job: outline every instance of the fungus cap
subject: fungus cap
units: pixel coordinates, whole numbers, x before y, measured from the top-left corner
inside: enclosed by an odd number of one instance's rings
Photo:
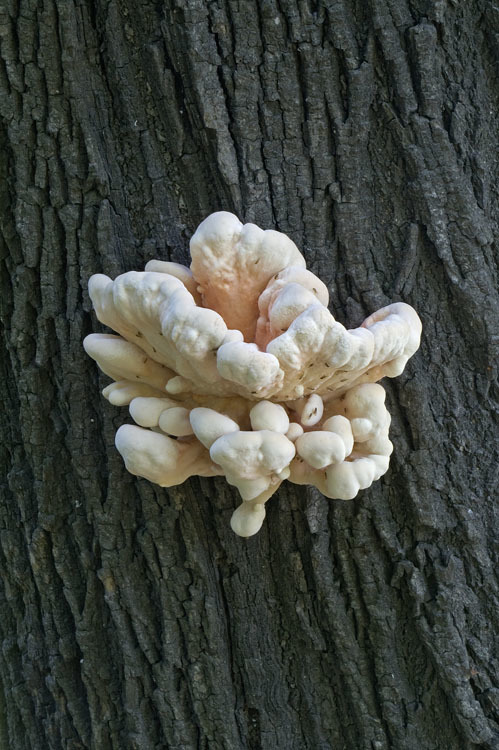
[[[304,429],[303,429],[302,425],[296,422],[291,422],[286,433],[286,436],[290,441],[295,442],[297,438],[304,433]]]
[[[285,235],[273,230],[262,230],[254,224],[243,224],[232,214],[223,211],[212,214],[200,224],[190,242],[192,274],[198,283],[204,306],[220,312],[229,327],[242,331],[245,341],[253,341],[258,313],[258,298],[273,275],[290,265],[305,267],[305,261],[295,244]]]
[[[232,475],[245,479],[255,479],[259,477],[282,471],[290,462],[295,454],[295,445],[282,434],[273,432],[269,430],[261,430],[254,432],[240,431],[224,435],[214,442],[210,449],[211,459]]]
[[[317,469],[322,469],[332,464],[336,464],[344,461],[346,454],[346,447],[340,435],[333,432],[318,430],[311,432],[306,432],[297,439],[295,444],[297,453],[311,466]]]
[[[116,447],[123,458],[127,469],[130,473],[147,479],[163,487],[168,487],[180,484],[192,475],[213,476],[219,472],[210,459],[208,454],[198,442],[182,443],[165,435],[133,425],[121,425],[116,434],[115,443]]]
[[[130,402],[129,409],[130,414],[138,426],[151,428],[158,426],[161,414],[167,409],[178,406],[178,403],[171,399],[152,397],[136,397]]]
[[[143,272],[128,271],[113,280],[100,273],[89,279],[89,294],[99,320],[119,334],[93,334],[84,339],[85,350],[114,381],[102,391],[111,404],[127,405],[136,425],[125,425],[117,431],[116,444],[130,472],[163,486],[176,486],[192,475],[209,476],[224,474],[228,482],[238,488],[243,504],[234,511],[231,524],[238,535],[249,536],[257,532],[265,516],[265,504],[285,478],[298,484],[312,484],[330,498],[351,499],[387,471],[393,447],[388,435],[390,416],[385,405],[385,392],[375,381],[399,374],[420,343],[421,324],[415,310],[403,303],[394,303],[370,315],[358,328],[348,330],[329,313],[327,287],[305,267],[304,259],[292,241],[281,233],[244,223],[228,212],[218,212],[201,223],[191,240],[192,268],[168,261],[149,260]]]
[[[168,408],[161,413],[158,424],[161,430],[170,435],[178,437],[185,437],[193,434],[193,430],[189,418],[190,410],[181,406],[174,406],[169,408]]]
[[[264,503],[256,503],[244,502],[235,510],[231,518],[230,524],[233,531],[240,537],[249,537],[254,535],[260,530],[266,515],[265,507]]]
[[[347,456],[353,451],[354,439],[350,421],[345,417],[341,415],[334,415],[323,422],[322,429],[338,434],[341,438],[345,446],[345,452]]]
[[[270,430],[279,433],[286,434],[289,427],[289,418],[285,409],[280,405],[264,400],[253,406],[249,413],[252,430]]]
[[[233,420],[227,416],[209,408],[198,407],[191,410],[190,415],[190,423],[194,433],[201,443],[209,450],[214,442],[224,435],[239,431],[239,425]]]

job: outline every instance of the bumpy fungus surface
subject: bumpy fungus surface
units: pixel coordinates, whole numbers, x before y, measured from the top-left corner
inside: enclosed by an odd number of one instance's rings
[[[113,280],[101,274],[90,277],[89,291],[98,319],[120,335],[90,334],[83,343],[87,352],[113,381],[102,393],[114,405],[128,405],[134,424],[118,428],[115,444],[130,472],[166,487],[179,484],[192,475],[209,476],[222,475],[238,489],[243,501],[234,513],[230,525],[241,537],[257,533],[265,517],[265,504],[283,480],[314,485],[329,499],[351,499],[387,471],[392,445],[388,437],[390,417],[384,405],[385,391],[375,381],[400,374],[420,343],[421,323],[415,311],[403,302],[390,305],[369,316],[358,329],[346,330],[328,311],[328,290],[305,266],[304,259],[290,238],[278,232],[241,224],[233,214],[218,211],[201,223],[191,240],[191,268],[156,260],[149,261],[144,272],[128,272]]]

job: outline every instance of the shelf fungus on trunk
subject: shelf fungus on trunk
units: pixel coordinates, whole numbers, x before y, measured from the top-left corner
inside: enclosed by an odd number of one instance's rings
[[[367,318],[358,329],[346,330],[328,311],[328,291],[324,284],[306,268],[304,259],[290,238],[273,230],[264,231],[252,224],[244,225],[231,213],[216,212],[203,221],[191,239],[191,268],[156,260],[150,261],[143,272],[127,272],[113,280],[99,273],[90,278],[89,291],[98,319],[118,334],[90,334],[84,341],[85,350],[113,381],[102,393],[114,405],[128,405],[135,425],[124,425],[117,430],[116,446],[130,472],[166,487],[179,484],[192,475],[209,476],[222,475],[238,489],[243,501],[232,516],[231,527],[240,536],[250,536],[259,530],[265,517],[265,503],[285,479],[298,484],[313,484],[329,499],[351,499],[387,471],[392,445],[388,437],[390,417],[384,405],[385,391],[375,381],[399,375],[420,344],[421,324],[415,310],[405,303],[390,304]]]

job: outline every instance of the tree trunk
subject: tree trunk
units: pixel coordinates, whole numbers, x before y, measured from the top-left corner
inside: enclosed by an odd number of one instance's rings
[[[499,8],[489,0],[258,0],[168,0],[4,0],[0,5],[2,409],[2,491],[0,509],[0,747],[14,750],[91,749],[364,750],[458,750],[499,748],[498,628],[494,496],[497,486],[497,364],[499,305],[495,231],[498,217]],[[128,474],[114,446],[114,432],[129,416],[101,398],[100,389],[109,382],[83,352],[82,338],[100,327],[92,315],[86,287],[89,275],[140,269],[152,257],[188,263],[188,239],[204,216],[221,209],[289,235],[330,290],[334,317],[351,328],[381,306],[401,299],[417,308],[424,322],[423,345],[402,376],[386,383],[395,449],[388,474],[352,502],[328,501],[313,489],[285,484],[270,502],[263,530],[248,540],[236,537],[228,525],[238,494],[222,479],[195,479],[167,491]]]

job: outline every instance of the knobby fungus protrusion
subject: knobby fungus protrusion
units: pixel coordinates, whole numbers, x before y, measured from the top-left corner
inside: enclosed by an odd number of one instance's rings
[[[305,266],[304,258],[289,237],[272,230],[264,231],[252,224],[243,225],[231,213],[217,212],[203,221],[191,239],[191,268],[157,260],[149,261],[144,272],[127,272],[113,280],[99,273],[89,280],[89,291],[98,319],[119,334],[92,334],[83,341],[87,352],[113,381],[102,393],[113,405],[128,405],[134,425],[122,425],[116,434],[116,446],[130,472],[166,487],[182,483],[187,477],[224,475],[229,483],[238,488],[243,501],[232,516],[231,527],[240,536],[250,536],[259,530],[265,517],[265,504],[285,479],[298,484],[312,484],[330,499],[351,499],[387,471],[392,445],[388,437],[390,418],[385,406],[385,391],[376,381],[399,374],[420,343],[421,323],[414,309],[403,303],[394,303],[369,316],[358,329],[347,330],[328,312],[328,290]]]

